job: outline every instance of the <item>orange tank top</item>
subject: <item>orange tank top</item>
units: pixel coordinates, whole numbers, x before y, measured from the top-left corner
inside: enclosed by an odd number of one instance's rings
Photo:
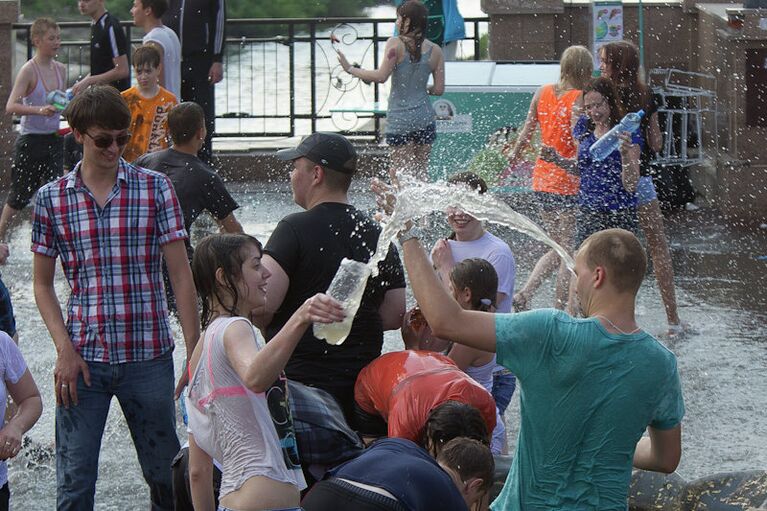
[[[581,94],[581,90],[570,90],[557,99],[554,84],[542,87],[537,109],[537,115],[541,133],[542,144],[555,148],[561,156],[568,158],[575,158],[577,147],[572,137],[571,126],[571,117],[573,104]],[[568,173],[556,164],[544,161],[538,158],[533,173],[533,181],[532,186],[534,191],[553,193],[563,195],[574,195],[578,193],[579,187],[579,178]]]

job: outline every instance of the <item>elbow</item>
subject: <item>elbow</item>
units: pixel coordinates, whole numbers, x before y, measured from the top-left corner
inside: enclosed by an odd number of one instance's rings
[[[680,462],[681,458],[681,449],[675,449],[674,451],[666,454],[659,462],[658,471],[664,473],[669,474],[674,472],[677,468]]]
[[[249,390],[257,394],[266,392],[271,386],[274,382],[274,380],[270,381],[265,381],[261,374],[260,375],[261,371],[257,371],[251,374],[244,383]]]
[[[444,86],[439,86],[441,87],[433,87],[431,90],[431,95],[438,96],[442,96],[444,93]]]

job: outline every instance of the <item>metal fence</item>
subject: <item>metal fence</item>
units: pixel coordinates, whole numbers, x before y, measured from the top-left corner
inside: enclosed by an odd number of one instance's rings
[[[385,41],[393,34],[394,20],[387,18],[284,18],[280,19],[232,19],[227,21],[227,42],[224,60],[224,80],[216,86],[216,137],[286,137],[305,134],[320,130],[331,130],[353,135],[378,136],[380,116],[375,113],[362,113],[388,95],[388,84],[365,84],[345,73],[337,62],[335,51],[341,48],[349,59],[367,68],[378,67]],[[61,22],[62,45],[58,59],[67,66],[69,85],[89,72],[89,22]],[[466,39],[459,42],[458,59],[482,59],[481,38],[488,30],[488,18],[466,18]],[[31,23],[20,23],[13,26],[17,46],[26,45],[27,58],[31,58],[33,51],[29,34]],[[133,45],[141,44],[142,31],[128,22],[122,22],[128,38]]]

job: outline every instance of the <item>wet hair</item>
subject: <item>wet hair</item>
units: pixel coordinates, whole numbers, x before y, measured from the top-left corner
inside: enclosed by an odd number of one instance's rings
[[[183,144],[191,140],[196,134],[205,124],[205,117],[203,109],[198,103],[187,101],[179,104],[171,109],[168,115],[168,129],[172,140],[174,144]]]
[[[144,9],[151,9],[152,15],[156,18],[160,18],[164,15],[168,8],[168,0],[140,0],[142,5]]]
[[[228,312],[233,315],[240,315],[236,308],[239,300],[236,283],[242,274],[242,266],[245,261],[245,246],[255,246],[261,253],[262,245],[255,237],[244,234],[217,234],[208,236],[201,241],[195,249],[192,265],[193,276],[198,295],[202,303],[201,323],[203,328],[207,327],[212,319],[214,299]],[[223,270],[225,284],[218,282],[215,274],[219,268]],[[231,307],[225,306],[227,302],[231,302]]]
[[[42,38],[50,30],[59,30],[59,26],[52,18],[46,17],[42,17],[36,19],[32,24],[30,30],[30,38],[33,40],[37,38]]]
[[[436,458],[437,462],[457,472],[463,482],[475,478],[481,479],[483,483],[479,489],[483,492],[487,492],[493,484],[494,480],[495,465],[493,456],[489,447],[481,442],[470,438],[458,437],[447,442],[440,451]]]
[[[583,91],[584,99],[587,93],[594,92],[599,93],[607,103],[610,109],[610,114],[609,123],[611,127],[619,123],[624,115],[624,110],[618,96],[617,89],[611,80],[605,77],[600,77],[592,79]],[[593,121],[589,120],[589,129],[593,131],[594,127]]]
[[[472,310],[488,311],[491,307],[496,307],[496,301],[498,285],[498,276],[496,270],[487,260],[480,258],[470,258],[462,261],[455,265],[449,274],[454,287],[458,292],[468,287],[471,292],[471,304]]]
[[[151,45],[141,45],[133,52],[132,60],[134,68],[138,70],[146,66],[153,68],[159,68],[161,61],[161,56],[157,48]]]
[[[645,252],[640,242],[634,234],[622,229],[606,229],[590,235],[581,245],[579,251],[585,251],[585,264],[592,270],[598,266],[604,267],[607,273],[608,282],[618,291],[624,293],[629,292],[636,295],[643,280],[647,269],[647,260]]]
[[[460,172],[449,177],[447,181],[450,184],[464,184],[470,186],[468,187],[480,194],[487,193],[488,187],[484,179],[472,172]]]
[[[449,400],[438,405],[430,411],[422,432],[421,445],[434,454],[438,454],[444,446],[451,440],[458,437],[465,437],[474,439],[489,446],[489,436],[487,427],[478,409],[470,405],[456,401]]]
[[[129,107],[117,89],[109,85],[96,85],[87,88],[76,95],[68,104],[62,113],[67,120],[71,128],[83,134],[89,129],[94,126],[109,130],[125,130],[130,126],[131,114]]]
[[[419,62],[421,58],[421,50],[427,29],[428,21],[428,9],[419,0],[407,0],[398,6],[396,10],[397,15],[403,19],[403,26],[406,19],[408,21],[407,32],[401,32],[399,36],[404,36],[403,41],[410,55],[411,62]]]
[[[587,85],[594,69],[594,61],[591,52],[583,46],[575,45],[565,49],[560,59],[560,76],[558,86],[563,89],[570,87],[581,90]]]
[[[617,41],[606,44],[600,48],[606,65],[610,68],[610,78],[619,89],[620,99],[625,111],[635,111],[645,108],[651,97],[651,90],[643,81],[641,75],[639,53],[637,46],[629,41]]]

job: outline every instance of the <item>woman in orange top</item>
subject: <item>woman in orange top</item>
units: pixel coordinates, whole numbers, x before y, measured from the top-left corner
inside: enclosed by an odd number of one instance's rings
[[[508,154],[511,164],[515,164],[520,158],[522,151],[529,146],[536,127],[540,126],[542,148],[533,172],[533,190],[541,210],[541,221],[544,228],[553,239],[569,252],[572,248],[572,237],[575,230],[575,213],[578,203],[579,178],[548,160],[555,159],[551,155],[555,154],[567,158],[575,158],[577,146],[572,137],[572,126],[582,107],[582,90],[592,75],[593,61],[590,51],[582,46],[571,46],[563,52],[560,62],[560,80],[555,84],[544,85],[536,92],[531,103],[527,118],[515,145]],[[546,278],[559,266],[556,286],[554,307],[563,309],[568,298],[569,272],[555,251],[551,250],[538,260],[523,289],[514,295],[513,303],[517,310],[526,310],[532,295]]]

